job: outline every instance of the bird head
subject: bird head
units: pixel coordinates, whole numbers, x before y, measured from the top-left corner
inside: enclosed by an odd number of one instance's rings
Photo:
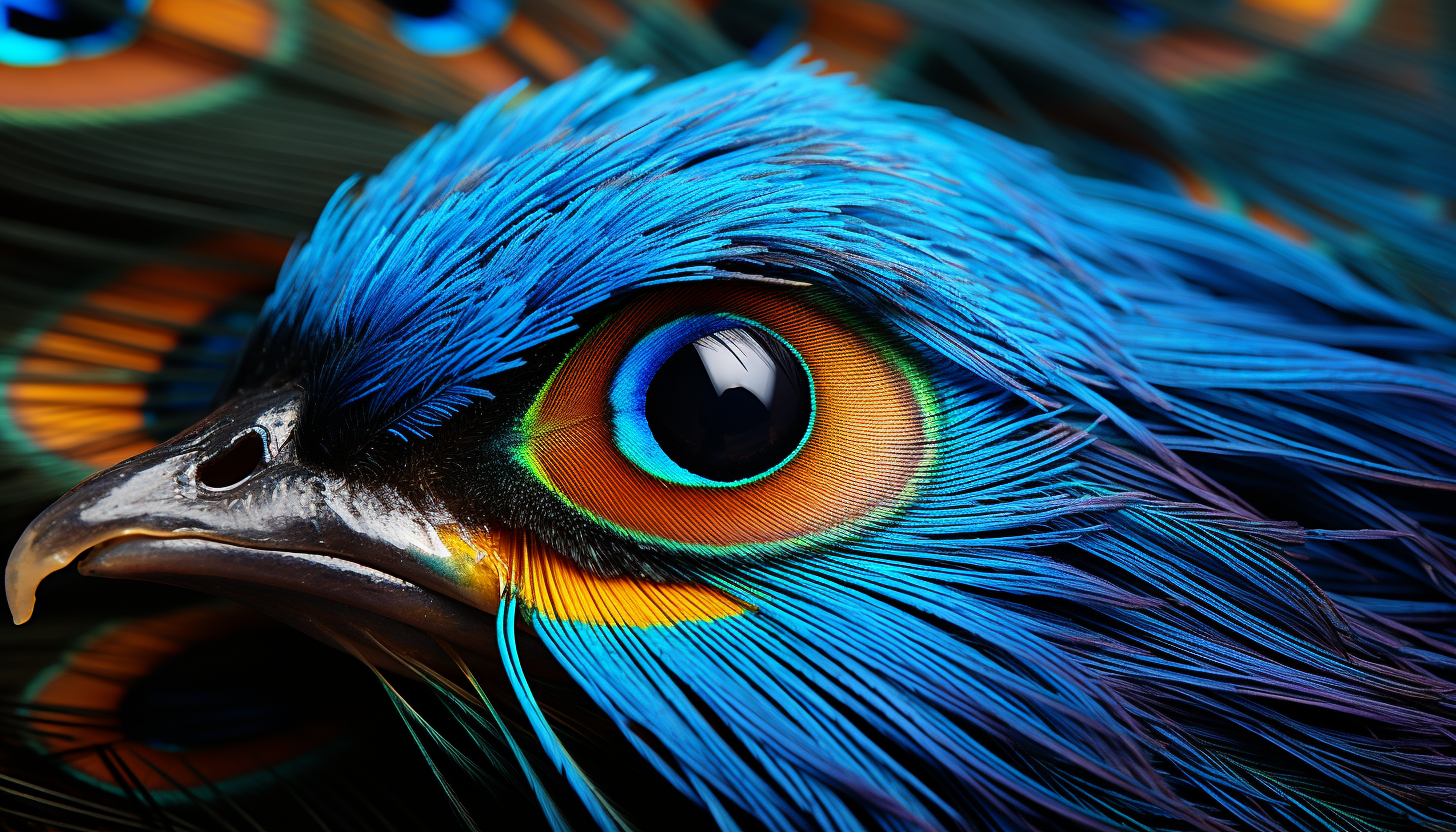
[[[1316,254],[1164,195],[1065,176],[1042,154],[931,109],[878,100],[865,88],[786,59],[764,69],[734,66],[644,92],[649,76],[598,65],[523,102],[508,92],[417,141],[378,176],[346,182],[290,259],[213,414],[182,435],[83,483],[34,521],[11,554],[5,588],[17,622],[29,618],[39,580],[82,555],[82,573],[168,582],[236,597],[382,664],[406,669],[453,649],[499,661],[542,746],[604,829],[624,823],[535,706],[531,679],[554,672],[580,686],[640,756],[727,830],[747,816],[770,828],[1274,827],[1340,815],[1401,825],[1449,820],[1449,768],[1401,776],[1452,745],[1451,691],[1429,658],[1447,650],[1387,613],[1381,592],[1426,602],[1450,587],[1450,551],[1404,510],[1452,487],[1456,458],[1437,428],[1456,408],[1453,379],[1388,356],[1441,352],[1456,340],[1451,324],[1384,298]]]

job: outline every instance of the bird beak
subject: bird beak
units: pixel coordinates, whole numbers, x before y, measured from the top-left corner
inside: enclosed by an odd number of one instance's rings
[[[33,521],[12,550],[5,572],[6,597],[17,625],[31,618],[40,580],[86,553],[78,568],[85,575],[141,579],[187,587],[242,600],[327,640],[338,641],[337,627],[349,627],[373,637],[390,629],[444,639],[468,649],[494,650],[494,617],[503,588],[493,560],[463,547],[448,512],[423,510],[386,485],[351,483],[298,461],[293,435],[303,395],[294,388],[237,398],[180,436],[82,482]]]

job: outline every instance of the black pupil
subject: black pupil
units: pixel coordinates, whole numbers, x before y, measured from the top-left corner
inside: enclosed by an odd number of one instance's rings
[[[33,37],[54,40],[68,40],[98,33],[106,30],[118,20],[127,16],[125,4],[120,0],[97,0],[91,3],[61,2],[59,16],[55,19],[40,16],[12,7],[5,9],[7,27]]]
[[[809,428],[811,405],[809,381],[798,359],[778,340],[748,327],[723,330],[681,347],[661,366],[649,384],[645,404],[646,422],[664,453],[684,469],[712,481],[730,482],[762,474],[791,455]]]
[[[258,433],[250,431],[234,440],[228,449],[200,464],[197,471],[198,480],[205,486],[216,489],[231,486],[245,479],[257,470],[264,458],[264,444]]]

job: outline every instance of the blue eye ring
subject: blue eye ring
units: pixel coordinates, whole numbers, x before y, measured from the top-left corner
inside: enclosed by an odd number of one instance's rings
[[[608,396],[615,442],[621,453],[633,464],[647,473],[665,481],[685,486],[731,488],[757,481],[772,475],[795,458],[814,432],[817,414],[817,401],[813,376],[799,351],[771,329],[752,319],[726,313],[688,315],[657,327],[638,341],[623,358],[610,385]],[[679,349],[701,338],[723,331],[748,327],[774,338],[797,360],[807,379],[810,409],[808,427],[793,450],[774,466],[754,476],[727,482],[708,479],[685,469],[666,455],[653,434],[646,417],[646,395],[649,384],[662,365]]]

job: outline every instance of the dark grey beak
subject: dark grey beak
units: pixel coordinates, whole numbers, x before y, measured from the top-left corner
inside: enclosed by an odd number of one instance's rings
[[[73,489],[33,521],[13,549],[5,572],[6,596],[16,624],[30,619],[40,580],[87,552],[79,567],[87,575],[141,579],[189,587],[242,600],[316,633],[324,622],[341,618],[394,621],[467,647],[476,640],[493,650],[494,619],[502,587],[492,559],[462,549],[449,513],[420,507],[386,486],[358,486],[304,464],[295,452],[294,429],[303,396],[294,388],[239,397],[176,438],[90,478]]]

